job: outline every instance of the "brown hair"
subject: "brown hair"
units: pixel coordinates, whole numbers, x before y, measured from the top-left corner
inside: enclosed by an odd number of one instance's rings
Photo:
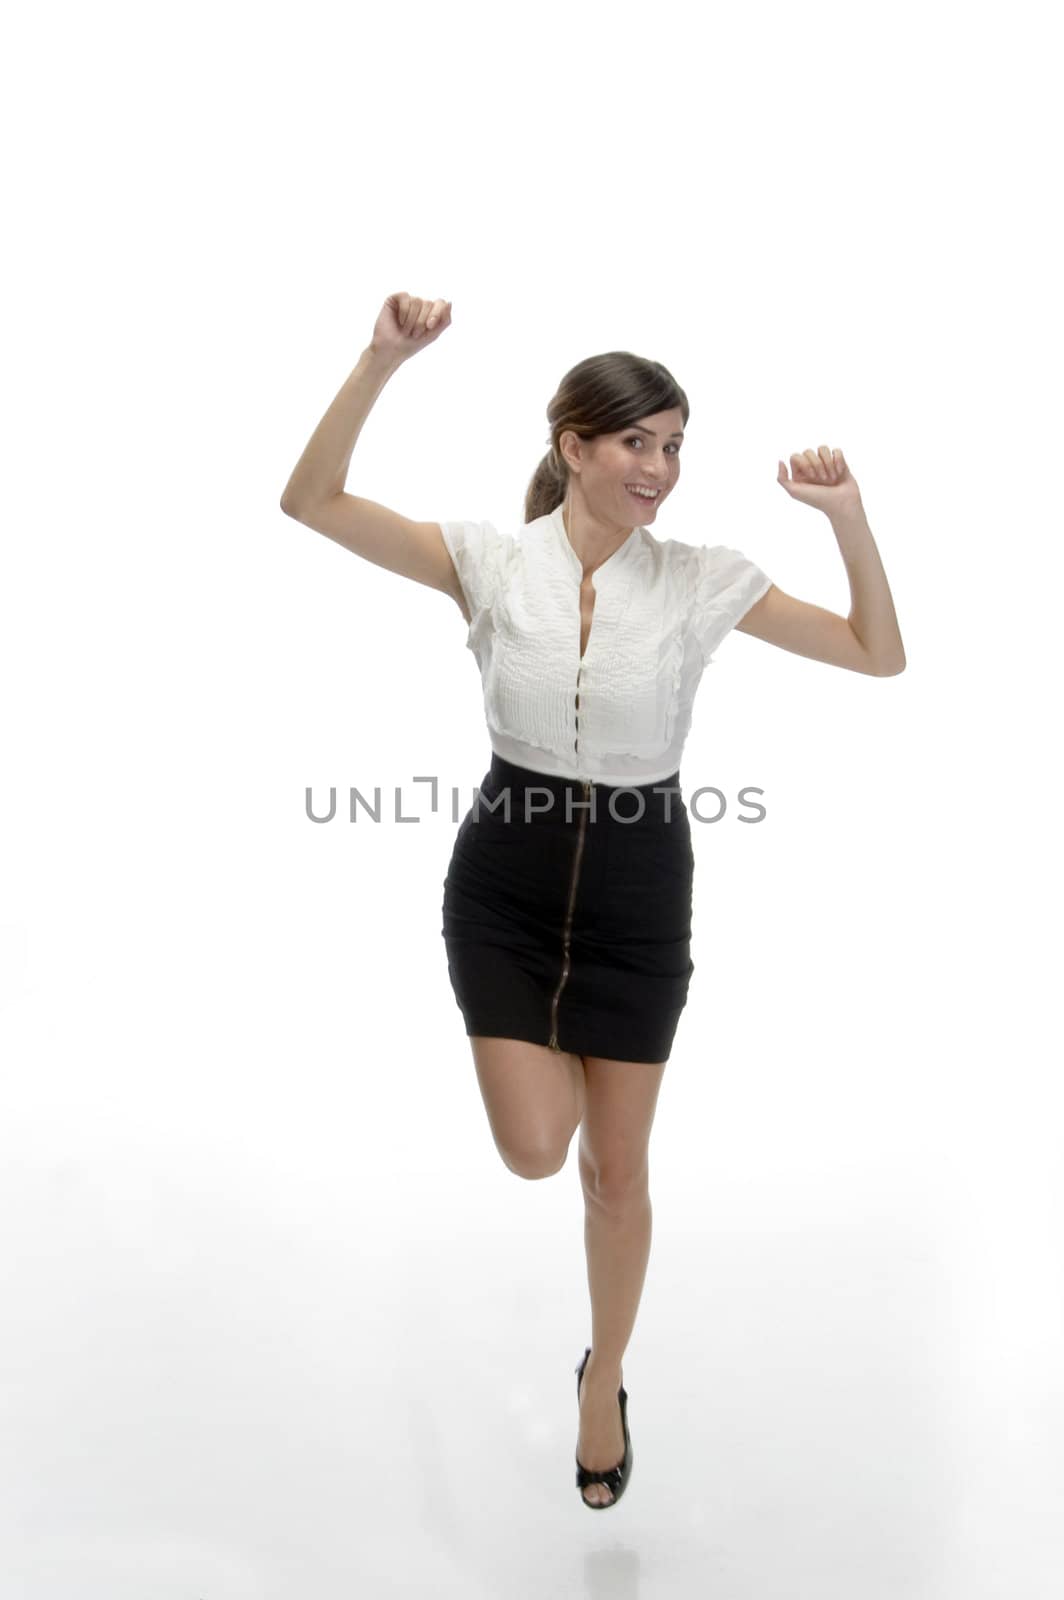
[[[557,445],[562,433],[571,429],[583,440],[623,430],[637,420],[679,406],[685,428],[690,414],[687,396],[663,364],[622,350],[587,358],[566,372],[546,411],[551,427],[549,448],[533,474],[525,495],[525,522],[530,522],[553,511],[564,500],[570,471]]]

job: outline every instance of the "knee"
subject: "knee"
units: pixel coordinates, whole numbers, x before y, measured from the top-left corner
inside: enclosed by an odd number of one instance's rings
[[[582,1151],[580,1167],[581,1182],[586,1200],[607,1212],[624,1213],[646,1203],[649,1196],[649,1164],[646,1158],[637,1161],[626,1157],[595,1162]]]
[[[500,1147],[500,1153],[507,1168],[516,1175],[528,1179],[542,1179],[557,1174],[565,1164],[569,1146],[523,1144],[519,1146]]]

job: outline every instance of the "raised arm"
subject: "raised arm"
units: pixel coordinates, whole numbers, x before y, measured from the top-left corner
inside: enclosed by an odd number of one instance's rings
[[[871,676],[894,676],[906,669],[905,651],[887,578],[862,503],[859,490],[841,451],[825,446],[790,456],[792,475],[789,479],[781,459],[777,479],[792,497],[821,511],[829,518],[849,579],[851,606],[847,617],[787,594],[774,585],[752,606],[737,625],[737,629],[796,654]]]
[[[375,502],[343,492],[354,447],[370,409],[391,375],[412,355],[434,341],[450,322],[450,304],[443,301],[420,301],[400,293],[389,297],[380,313],[372,339],[314,431],[279,500],[283,512],[372,563],[450,595],[465,615],[464,597],[438,522],[415,522]]]

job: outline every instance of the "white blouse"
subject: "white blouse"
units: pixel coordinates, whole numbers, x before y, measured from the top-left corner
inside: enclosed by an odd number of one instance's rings
[[[449,521],[439,524],[459,578],[471,618],[466,643],[478,663],[491,748],[505,760],[543,773],[616,785],[655,783],[679,770],[698,685],[715,649],[773,581],[737,549],[658,540],[640,525],[590,578],[596,594],[586,652],[580,657],[580,589],[584,568],[567,537],[560,504],[553,512],[523,525],[516,534],[500,533],[490,522]]]

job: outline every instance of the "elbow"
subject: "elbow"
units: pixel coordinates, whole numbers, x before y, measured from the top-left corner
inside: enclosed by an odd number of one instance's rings
[[[873,668],[873,675],[881,677],[897,676],[904,671],[906,666],[906,660],[904,654],[880,664]]]

